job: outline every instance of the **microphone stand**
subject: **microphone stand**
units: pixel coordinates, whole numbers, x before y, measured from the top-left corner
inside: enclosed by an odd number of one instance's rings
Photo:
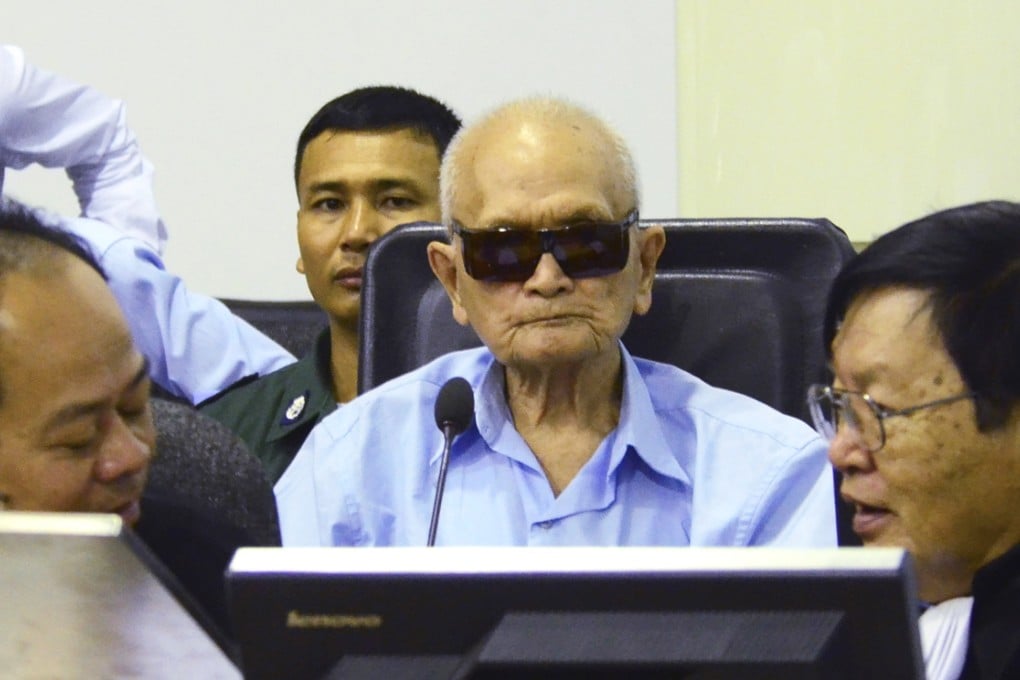
[[[441,460],[437,488],[435,495],[428,536],[427,547],[432,547],[434,546],[445,483],[451,445],[456,432],[456,425],[452,423],[447,422],[443,423],[444,445]]]

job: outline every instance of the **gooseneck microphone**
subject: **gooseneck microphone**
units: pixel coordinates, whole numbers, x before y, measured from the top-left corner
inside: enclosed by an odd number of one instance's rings
[[[443,432],[444,442],[436,493],[430,523],[427,545],[430,547],[434,545],[443,494],[451,444],[455,437],[467,429],[471,424],[474,413],[474,399],[470,384],[463,377],[456,377],[447,381],[440,390],[435,403],[435,419],[437,427]]]

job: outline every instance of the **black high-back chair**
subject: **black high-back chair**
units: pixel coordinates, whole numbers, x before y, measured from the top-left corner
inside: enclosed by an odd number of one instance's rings
[[[314,301],[261,301],[233,299],[220,300],[235,314],[246,321],[299,358],[311,350],[317,337],[328,325],[328,320],[324,311]]]
[[[642,224],[660,224],[668,236],[655,278],[652,308],[647,315],[634,317],[622,341],[634,355],[676,365],[717,386],[748,394],[784,412],[808,420],[805,401],[806,385],[826,378],[821,326],[828,287],[841,266],[855,252],[845,234],[826,219],[676,219],[668,220],[642,220]],[[425,247],[429,241],[446,238],[442,225],[419,223],[397,229],[373,245],[365,269],[362,305],[359,387],[363,391],[417,367],[446,352],[481,344],[472,330],[459,326],[452,318],[450,302],[428,266]]]
[[[665,249],[658,263],[651,309],[647,315],[634,317],[622,340],[633,355],[677,365],[716,386],[741,392],[810,423],[805,400],[808,384],[828,380],[821,330],[827,293],[834,276],[855,251],[845,233],[826,219],[644,219],[641,223],[663,225],[667,235]],[[475,333],[453,321],[449,299],[427,263],[426,243],[447,238],[444,227],[433,223],[418,223],[398,228],[375,243],[366,261],[362,299],[359,389],[365,391],[424,364],[443,353],[481,344]],[[840,543],[858,543],[848,528],[848,516],[839,504]]]
[[[265,546],[280,546],[280,530],[272,483],[267,478],[260,462],[226,426],[187,405],[156,398],[151,401],[154,424],[158,432],[157,455],[150,466],[148,486],[199,516],[214,518],[242,530],[250,540],[250,545]]]

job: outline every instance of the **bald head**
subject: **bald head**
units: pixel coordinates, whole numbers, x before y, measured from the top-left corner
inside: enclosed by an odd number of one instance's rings
[[[644,314],[650,306],[655,265],[666,241],[662,228],[654,226],[631,227],[638,208],[634,166],[625,144],[604,122],[577,106],[554,99],[529,99],[505,105],[469,127],[450,144],[441,166],[442,217],[451,233],[450,241],[429,243],[429,263],[450,297],[456,321],[470,325],[503,366],[524,372],[586,365],[619,366],[619,341],[633,314]],[[550,312],[566,321],[544,325],[535,321]],[[474,274],[482,269],[500,270],[493,279]]]
[[[636,173],[632,157],[622,138],[605,123],[585,109],[559,99],[532,98],[512,102],[496,109],[464,129],[454,138],[443,160],[440,182],[443,220],[449,226],[455,217],[461,222],[485,217],[479,214],[486,196],[493,196],[497,187],[507,203],[543,195],[543,187],[549,187],[549,200],[556,201],[556,192],[569,191],[570,176],[583,176],[588,183],[595,186],[605,199],[604,209],[610,214],[622,214],[638,206]],[[513,205],[493,206],[490,200],[487,209],[505,215],[512,210]]]
[[[0,211],[0,407],[0,505],[23,510],[119,513],[127,524],[138,520],[140,498],[156,439],[148,405],[149,385],[146,361],[136,348],[124,316],[96,265],[87,252],[65,234],[47,227],[31,211],[4,206]]]

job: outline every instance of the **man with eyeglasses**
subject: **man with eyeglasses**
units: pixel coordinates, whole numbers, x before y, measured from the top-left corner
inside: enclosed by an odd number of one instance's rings
[[[598,118],[575,106],[555,99],[527,99],[501,107],[455,137],[443,159],[440,181],[443,216],[452,240],[428,245],[429,263],[451,299],[456,320],[475,329],[485,347],[452,353],[364,394],[323,420],[312,432],[276,487],[284,545],[425,545],[444,446],[432,412],[441,385],[457,375],[468,380],[474,395],[473,423],[453,442],[436,534],[437,545],[730,545],[834,546],[836,542],[832,484],[823,441],[805,425],[747,397],[711,387],[676,367],[633,358],[619,342],[632,315],[649,311],[655,267],[666,237],[660,227],[639,228],[636,171],[626,144]]]
[[[816,428],[830,441],[829,458],[843,476],[841,495],[854,509],[853,528],[867,546],[900,546],[909,550],[915,562],[920,598],[934,605],[922,615],[921,628],[929,678],[1020,678],[1020,203],[986,202],[947,210],[920,219],[882,236],[847,265],[834,282],[826,314],[825,337],[835,376],[833,386],[812,386],[808,398]]]

